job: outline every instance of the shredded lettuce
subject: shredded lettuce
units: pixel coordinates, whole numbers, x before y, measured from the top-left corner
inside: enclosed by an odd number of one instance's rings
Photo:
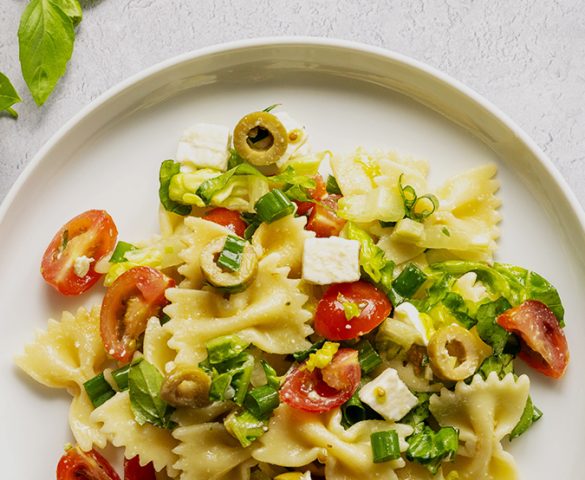
[[[250,445],[267,431],[267,421],[256,418],[253,414],[248,411],[240,413],[233,412],[224,419],[224,425],[226,429],[233,437],[237,439],[244,448]]]
[[[388,261],[384,258],[384,254],[383,250],[376,246],[370,235],[364,230],[360,228],[353,222],[348,222],[344,229],[344,236],[351,240],[356,240],[360,242],[360,265],[368,276],[375,282],[378,283],[382,280],[382,275],[381,270],[387,265]]]
[[[205,181],[218,177],[219,172],[209,169],[200,169],[193,172],[179,173],[173,175],[170,181],[168,193],[171,200],[184,205],[194,205],[203,208],[206,204],[204,200],[195,193],[198,189]]]
[[[519,347],[518,342],[515,336],[509,333],[497,323],[497,317],[511,307],[509,302],[505,298],[502,297],[492,302],[487,303],[480,306],[477,312],[477,331],[481,339],[493,348],[493,354],[498,355],[504,352],[509,353],[516,353]]]
[[[501,380],[509,373],[513,373],[514,370],[513,365],[514,356],[511,354],[502,353],[502,354],[493,355],[485,359],[482,363],[478,371],[484,380],[488,377],[490,373],[495,372]]]
[[[442,427],[436,432],[426,425],[422,430],[408,437],[407,441],[409,445],[406,456],[410,461],[414,461],[423,465],[435,476],[440,466],[443,461],[450,461],[455,455],[459,446],[458,437],[458,431],[452,427]]]
[[[166,210],[182,216],[188,215],[191,211],[191,206],[181,204],[173,200],[169,196],[169,190],[171,181],[174,175],[176,175],[180,173],[181,164],[172,160],[166,160],[161,163],[159,174],[159,198],[161,203]]]

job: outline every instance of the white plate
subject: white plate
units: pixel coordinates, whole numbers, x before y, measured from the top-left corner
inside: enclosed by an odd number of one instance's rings
[[[531,268],[545,276],[559,289],[566,308],[567,333],[573,357],[565,379],[553,382],[531,372],[533,401],[545,412],[542,420],[510,446],[525,479],[582,479],[581,457],[585,448],[585,391],[582,381],[585,364],[585,321],[584,216],[564,181],[536,146],[498,110],[463,85],[422,64],[388,51],[345,42],[310,39],[274,39],[240,42],[195,52],[156,66],[107,92],[71,121],[39,152],[7,197],[0,210],[0,318],[3,324],[0,340],[0,449],[4,478],[51,479],[64,443],[71,440],[67,425],[68,394],[33,384],[13,366],[12,359],[33,337],[34,329],[45,328],[47,317],[99,300],[100,291],[75,299],[61,298],[43,282],[39,273],[40,257],[53,234],[66,220],[89,208],[107,209],[116,221],[122,239],[133,241],[157,231],[157,172],[161,161],[174,156],[178,137],[184,128],[197,121],[233,125],[244,113],[279,102],[295,117],[305,122],[314,147],[348,150],[358,145],[394,149],[430,160],[432,181],[437,182],[456,172],[490,161],[498,163],[503,205],[502,237],[497,259]]]

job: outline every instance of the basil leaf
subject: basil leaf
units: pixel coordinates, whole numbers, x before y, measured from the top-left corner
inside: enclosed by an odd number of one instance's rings
[[[0,112],[5,111],[14,118],[18,118],[18,114],[12,107],[13,105],[22,101],[17,92],[11,83],[9,79],[5,75],[0,72]]]
[[[528,397],[523,413],[518,423],[510,433],[509,438],[511,440],[521,435],[527,431],[533,424],[541,418],[543,414],[533,403],[530,397]]]
[[[442,462],[451,460],[456,454],[458,447],[458,431],[452,427],[442,427],[436,432],[426,425],[421,431],[410,436],[407,440],[409,446],[406,455],[407,459],[422,464],[435,476]]]
[[[74,43],[74,24],[70,17],[63,11],[59,4],[52,0],[31,0],[22,15],[18,32],[19,44],[19,56],[23,76],[37,105],[43,105],[54,89],[59,80],[65,73],[67,63],[72,55]]]
[[[501,380],[509,373],[513,373],[514,370],[513,365],[514,355],[502,353],[498,355],[493,355],[485,359],[482,363],[477,373],[479,372],[485,381],[491,372],[495,372]]]
[[[506,351],[506,353],[516,353],[517,349],[517,341],[513,335],[509,333],[497,323],[497,317],[511,307],[510,303],[505,298],[502,297],[492,302],[487,303],[480,306],[477,312],[477,332],[482,340],[493,348],[493,354],[498,355]]]
[[[71,20],[75,28],[80,23],[83,17],[82,9],[80,4],[78,0],[53,0]]]
[[[174,410],[174,408],[167,404],[160,396],[160,392],[164,379],[162,375],[155,366],[142,359],[131,365],[128,375],[128,380],[131,409],[138,424],[142,425],[149,423],[164,428],[174,428],[174,423],[169,419]]]
[[[186,216],[191,212],[191,206],[181,204],[169,198],[169,188],[172,177],[180,172],[180,163],[170,160],[166,160],[162,162],[159,172],[159,198],[161,203],[166,210],[179,215]]]

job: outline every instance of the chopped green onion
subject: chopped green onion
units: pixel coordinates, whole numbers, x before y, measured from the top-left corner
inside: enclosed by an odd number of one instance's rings
[[[342,423],[345,428],[348,428],[357,423],[361,421],[366,420],[366,407],[359,398],[358,391],[356,391],[350,399],[346,403],[342,405],[341,409],[342,415]]]
[[[380,219],[379,223],[381,227],[386,228],[391,227],[395,227],[397,222],[393,221],[381,221]]]
[[[427,194],[417,198],[411,209],[411,219],[419,221],[423,220],[435,212],[439,207],[439,201],[437,197],[431,194]]]
[[[376,351],[368,340],[361,340],[355,347],[358,351],[358,357],[361,368],[363,374],[366,374],[370,372],[380,365],[382,362],[380,355]]]
[[[227,335],[212,340],[207,343],[206,346],[208,353],[208,360],[210,364],[218,364],[237,357],[251,344],[243,340],[239,337],[235,335]]]
[[[451,235],[449,229],[447,227],[443,227],[441,231],[445,236],[450,237]]]
[[[245,245],[246,241],[238,236],[228,235],[225,242],[223,249],[217,260],[217,265],[232,272],[236,272],[240,269]]]
[[[277,390],[280,388],[280,379],[276,371],[269,363],[264,360],[261,360],[261,365],[263,369],[267,380],[267,384],[273,388]]]
[[[415,294],[418,289],[420,288],[427,278],[425,274],[419,267],[412,263],[409,263],[393,282],[393,288],[397,293],[403,297],[410,297]]]
[[[231,148],[229,152],[230,152],[230,154],[228,160],[228,170],[230,170],[234,168],[243,163],[244,163],[244,161],[240,156],[235,149]]]
[[[269,417],[272,412],[280,404],[278,390],[268,385],[264,385],[259,387],[255,388],[248,392],[244,400],[244,407],[252,413],[256,418],[263,419]]]
[[[371,434],[371,444],[373,459],[373,463],[381,463],[400,458],[399,438],[397,432],[394,430],[375,432]]]
[[[333,359],[339,348],[339,343],[332,342],[326,341],[320,349],[315,352],[311,353],[305,363],[303,368],[305,368],[311,372],[316,368],[321,369],[330,364]]]
[[[341,195],[342,193],[338,184],[334,176],[330,175],[329,175],[327,179],[326,188],[327,193]]]
[[[128,251],[136,250],[137,247],[129,243],[122,241],[118,241],[118,242],[114,250],[110,259],[110,263],[119,263],[123,262],[128,261],[125,255]]]
[[[422,464],[435,476],[443,460],[447,461],[453,458],[457,451],[459,445],[458,438],[459,438],[458,431],[452,427],[442,427],[436,432],[426,425],[422,430],[408,437],[409,448],[406,453],[407,459]]]
[[[263,112],[270,112],[277,107],[281,105],[282,104],[277,103],[269,106],[264,109],[263,108]]]
[[[114,396],[116,392],[106,380],[103,373],[101,373],[87,381],[83,385],[85,390],[91,402],[96,409],[98,407]]]
[[[249,446],[254,441],[264,434],[267,429],[266,423],[262,420],[256,418],[252,413],[246,411],[240,414],[232,413],[225,418],[224,423],[225,428],[233,437],[237,439],[244,448]]]
[[[262,221],[269,223],[291,214],[295,211],[295,206],[281,190],[277,189],[274,189],[261,197],[256,203],[254,207],[259,216]]]
[[[128,375],[131,365],[132,364],[127,364],[111,372],[111,375],[119,391],[123,391],[128,389]]]
[[[304,361],[308,358],[310,354],[317,352],[324,344],[326,340],[320,340],[312,345],[309,349],[306,350],[293,353],[292,355],[295,361],[300,362]]]

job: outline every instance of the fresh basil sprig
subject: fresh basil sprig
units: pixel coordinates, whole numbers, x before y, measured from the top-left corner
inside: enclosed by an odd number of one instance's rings
[[[18,32],[19,44],[19,56],[23,76],[35,101],[39,106],[43,105],[54,89],[60,78],[64,75],[67,64],[72,55],[75,37],[74,27],[81,21],[82,13],[78,0],[31,0],[22,14]]]
[[[15,104],[21,102],[21,99],[18,94],[16,90],[10,81],[5,75],[0,72],[0,112],[5,111],[14,118],[18,118],[18,113],[11,107]]]

